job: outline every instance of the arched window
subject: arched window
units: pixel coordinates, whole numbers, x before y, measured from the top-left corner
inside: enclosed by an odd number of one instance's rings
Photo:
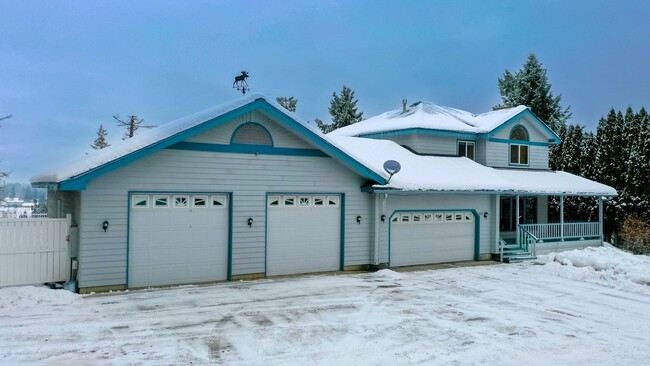
[[[231,144],[247,144],[260,145],[273,146],[273,142],[270,134],[266,128],[261,125],[257,123],[252,122],[248,122],[243,124],[236,128],[232,135],[231,140]]]
[[[516,143],[510,143],[510,165],[529,165],[529,148],[528,144],[524,143],[520,144]],[[519,141],[529,141],[529,137],[527,132],[525,128],[520,125],[516,125],[511,131],[510,136],[510,140]]]
[[[524,127],[520,125],[516,125],[511,131],[510,138],[512,140],[526,141],[529,141],[528,133]]]

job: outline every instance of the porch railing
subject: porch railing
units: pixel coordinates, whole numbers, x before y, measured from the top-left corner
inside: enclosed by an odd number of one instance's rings
[[[596,222],[570,222],[572,223],[526,224],[519,225],[520,230],[525,230],[532,235],[539,241],[563,241],[567,239],[571,240],[580,239],[589,239],[600,238],[600,223]]]

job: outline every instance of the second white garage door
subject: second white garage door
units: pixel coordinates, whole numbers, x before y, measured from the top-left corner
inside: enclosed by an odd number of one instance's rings
[[[403,212],[394,214],[391,219],[390,228],[390,266],[404,266],[470,260],[474,259],[475,227],[475,219],[472,211],[453,211],[451,212]]]
[[[318,195],[284,194],[282,195],[269,195],[267,199],[267,257],[266,275],[280,275],[340,270],[341,240],[341,195]]]
[[[131,197],[129,241],[128,287],[140,287],[226,280],[228,260],[228,239],[229,223],[228,196],[224,194],[136,194]]]

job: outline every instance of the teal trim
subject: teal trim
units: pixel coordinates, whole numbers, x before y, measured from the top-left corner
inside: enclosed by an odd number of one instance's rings
[[[538,146],[543,146],[548,147],[550,143],[542,142],[525,141],[519,140],[504,139],[491,137],[487,140],[491,142],[492,142],[508,144],[517,144],[521,145]]]
[[[340,261],[339,270],[344,271],[345,249],[345,193],[339,192],[297,192],[266,192],[264,204],[265,206],[265,249],[264,272],[266,277],[268,257],[268,197],[272,195],[293,195],[297,196],[302,195],[337,195],[341,197],[340,206],[341,210],[340,221],[341,221],[340,228]]]
[[[464,139],[472,141],[475,141],[479,138],[484,134],[480,134],[469,132],[464,132],[445,130],[435,130],[423,128],[406,128],[406,129],[373,133],[359,134],[358,137],[375,138],[381,138],[393,136],[412,135],[410,134],[426,135],[450,137],[455,137],[460,139]]]
[[[542,121],[527,108],[525,110],[512,117],[488,133],[488,138],[492,138],[492,136],[508,126],[509,123],[524,116],[528,116],[532,119],[533,123],[537,124],[541,129],[551,136],[551,137],[548,141],[549,144],[558,144],[562,141],[557,134],[553,131]]]
[[[192,151],[213,152],[229,153],[248,154],[275,155],[292,156],[328,157],[328,155],[317,149],[293,148],[282,148],[265,145],[245,144],[234,144],[230,145],[205,143],[187,142],[180,142],[165,148],[168,149]]]
[[[282,122],[285,127],[300,136],[308,140],[325,153],[334,158],[361,176],[381,184],[385,184],[387,180],[379,174],[367,167],[324,139],[321,135],[293,119],[266,101],[261,98],[208,120],[193,127],[181,131],[137,150],[96,167],[76,176],[59,183],[59,190],[84,190],[89,181],[108,172],[119,168],[173,145],[225,123],[255,110],[260,110]]]
[[[180,190],[176,191],[127,191],[127,231],[126,235],[127,239],[126,246],[126,284],[127,288],[130,288],[129,283],[130,248],[130,225],[131,199],[132,195],[141,194],[153,195],[164,194],[178,194],[199,195],[203,194],[207,195],[224,194],[228,197],[228,212],[229,210],[228,219],[228,242],[227,275],[227,280],[230,281],[232,277],[232,240],[233,226],[232,222],[233,204],[232,198],[233,194],[232,192],[217,192],[195,191],[184,191]]]
[[[480,216],[475,209],[438,209],[426,210],[418,209],[414,210],[400,209],[392,212],[388,219],[389,226],[388,227],[388,267],[390,267],[391,255],[391,234],[392,218],[397,214],[405,212],[411,213],[412,212],[463,212],[468,211],[472,212],[474,218],[475,228],[474,251],[474,260],[477,261],[480,259]]]
[[[271,142],[270,146],[274,146],[274,144],[272,136],[268,130],[264,126],[259,123],[253,122],[247,122],[238,126],[233,132],[231,136],[230,143],[232,145],[236,145],[239,143],[234,143],[233,141],[236,135],[241,128],[245,126],[249,126],[252,125],[261,128],[266,134]],[[269,146],[267,145],[262,145],[265,146]]]

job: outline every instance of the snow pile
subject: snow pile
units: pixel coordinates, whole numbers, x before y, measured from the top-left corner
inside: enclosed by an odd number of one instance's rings
[[[70,305],[75,303],[80,300],[80,296],[71,292],[63,290],[53,290],[43,287],[24,286],[26,287],[18,287],[0,288],[0,309],[13,307],[20,308],[35,306],[33,304],[56,305]]]
[[[631,254],[613,247],[590,247],[583,249],[550,254],[538,257],[538,262],[545,263],[541,270],[566,278],[591,282],[603,283],[616,288],[634,289],[645,292],[650,289],[650,256]],[[640,289],[638,285],[645,285]]]

